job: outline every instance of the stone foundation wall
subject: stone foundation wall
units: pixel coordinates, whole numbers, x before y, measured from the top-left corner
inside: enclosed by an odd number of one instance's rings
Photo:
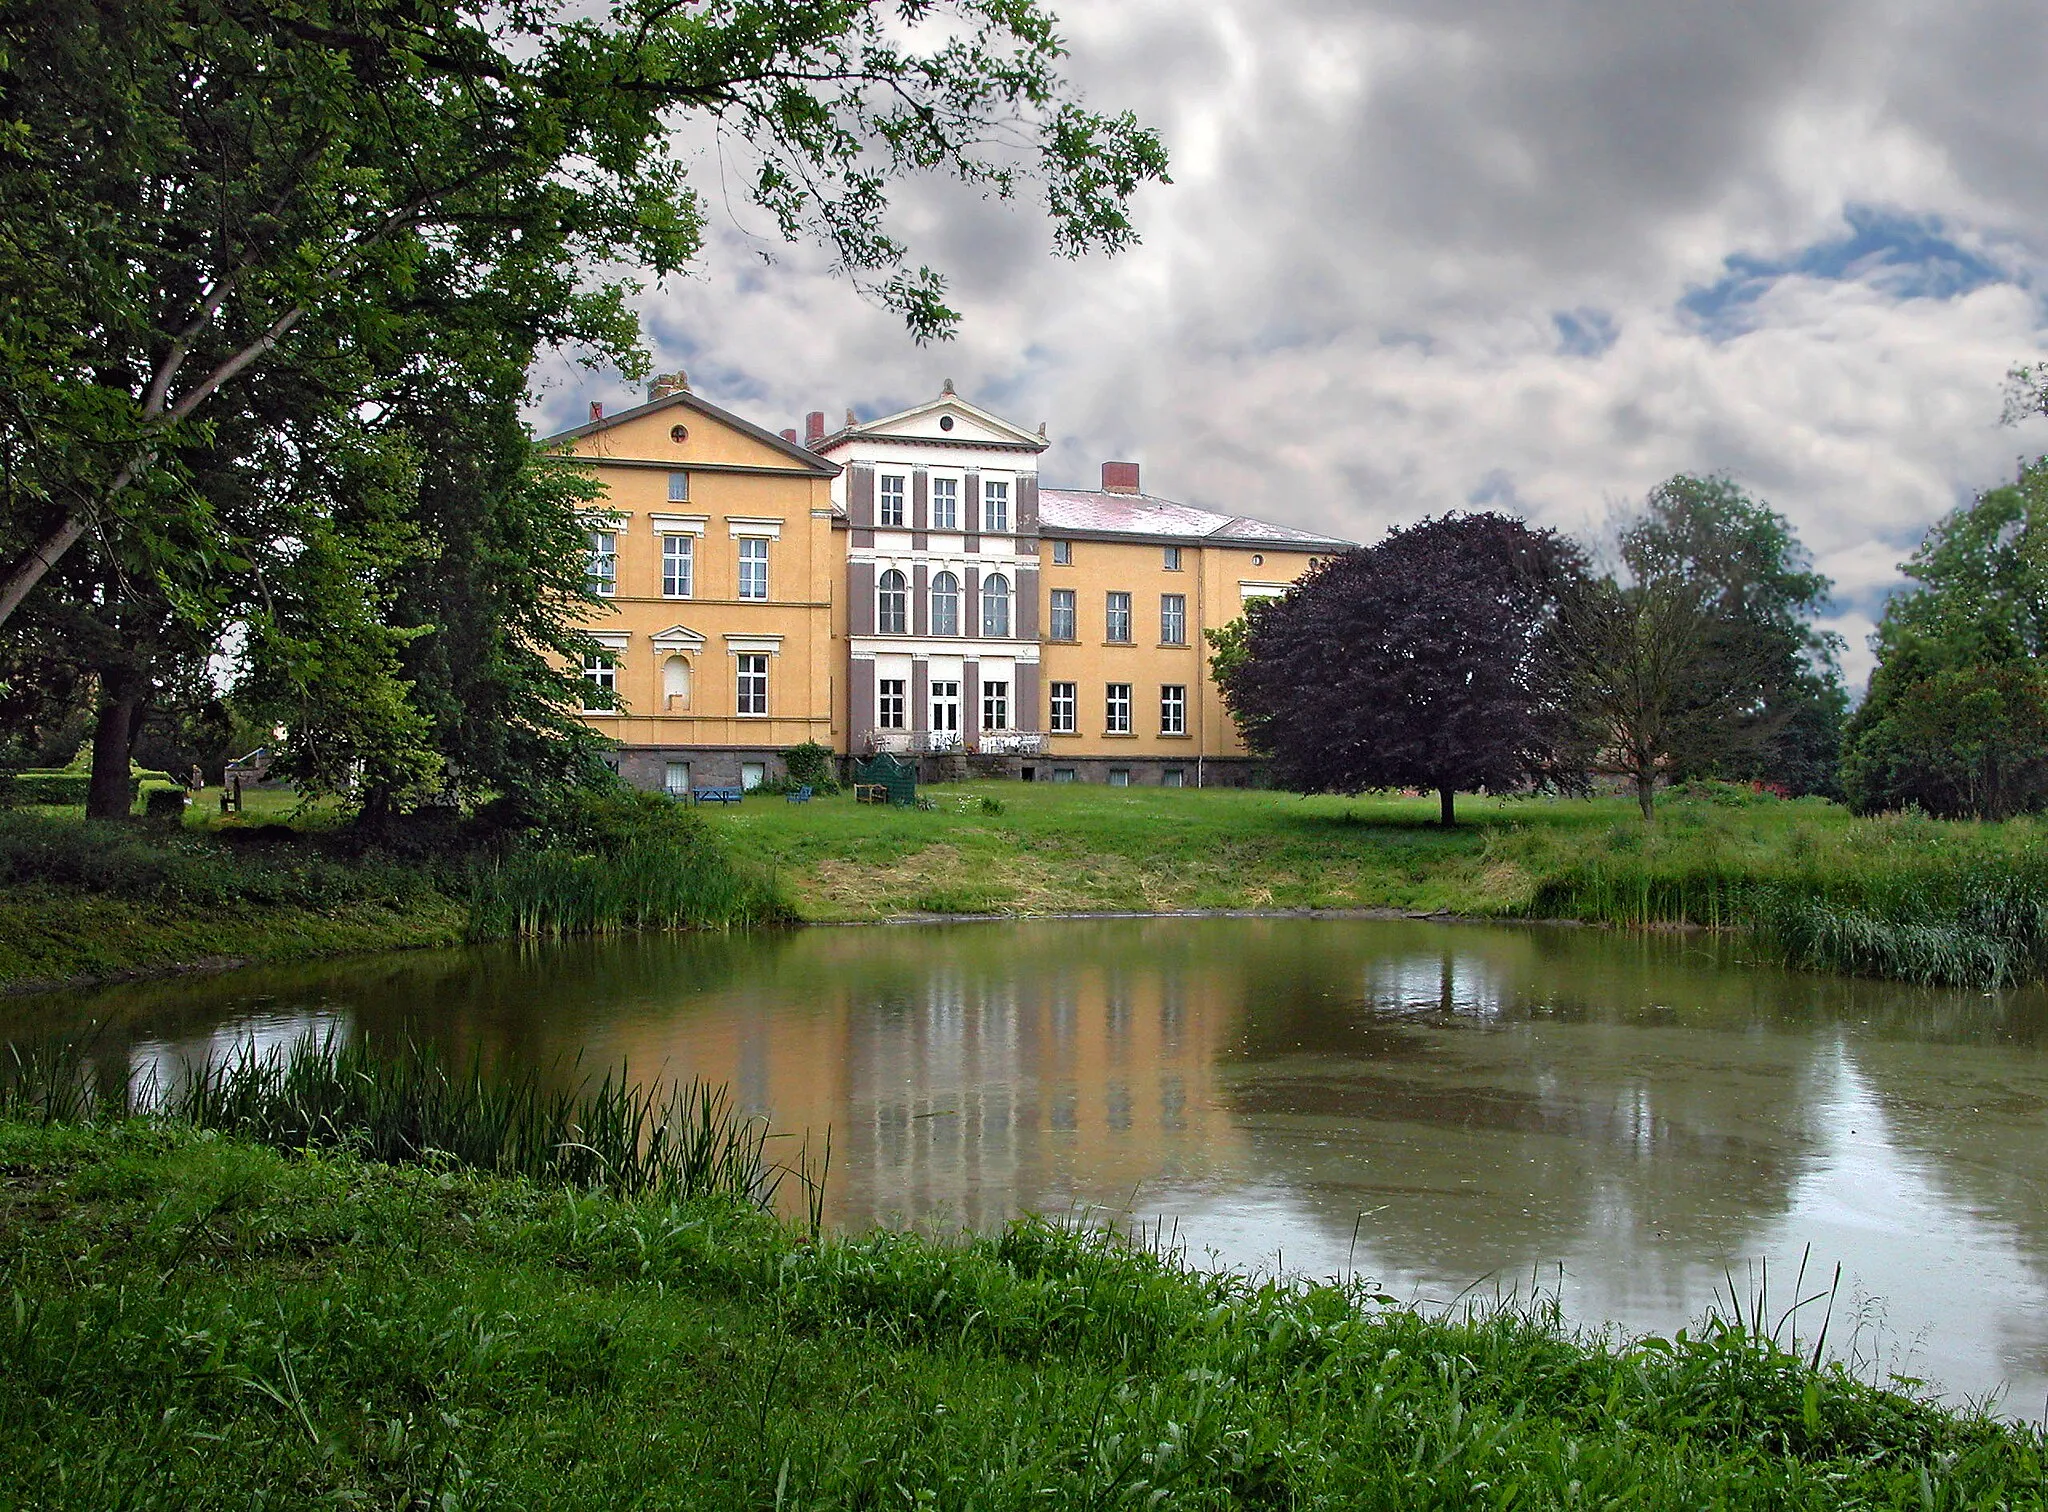
[[[764,781],[780,781],[786,774],[778,748],[625,747],[614,754],[615,769],[630,786],[656,792],[666,787],[667,766],[671,762],[687,762],[691,788],[743,786],[743,766],[752,762],[762,766]]]

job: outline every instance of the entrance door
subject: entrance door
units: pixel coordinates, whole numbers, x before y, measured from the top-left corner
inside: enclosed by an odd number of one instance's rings
[[[930,730],[935,739],[934,744],[942,747],[957,742],[961,727],[961,685],[959,681],[935,681],[930,684]]]

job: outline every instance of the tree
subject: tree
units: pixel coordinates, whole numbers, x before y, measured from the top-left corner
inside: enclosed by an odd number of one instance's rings
[[[943,280],[883,229],[892,178],[943,171],[1000,197],[1041,178],[1060,250],[1117,249],[1134,238],[1126,201],[1142,181],[1164,178],[1164,149],[1130,117],[1087,112],[1060,78],[1054,24],[1033,0],[939,0],[899,7],[868,0],[622,0],[601,20],[562,0],[108,0],[59,7],[0,0],[0,294],[0,445],[9,487],[0,623],[81,539],[143,571],[180,546],[166,518],[210,541],[207,513],[160,465],[257,369],[348,353],[370,379],[402,371],[410,355],[388,327],[423,287],[516,290],[555,313],[550,340],[588,342],[637,371],[625,276],[590,281],[593,269],[633,266],[666,276],[701,246],[702,207],[670,145],[674,121],[695,112],[752,160],[748,193],[786,236],[822,239],[847,276],[899,311],[922,339],[951,329]]]
[[[1832,582],[1815,570],[1787,519],[1725,477],[1679,474],[1652,490],[1639,514],[1620,532],[1620,558],[1629,578],[1665,603],[1659,617],[1668,620],[1681,601],[1694,600],[1705,621],[1688,635],[1696,649],[1682,668],[1674,665],[1663,738],[1670,775],[1777,783],[1796,793],[1832,791],[1846,697],[1838,671],[1839,637],[1817,630],[1812,621],[1827,602]]]
[[[1645,824],[1653,820],[1656,780],[1668,768],[1699,683],[1699,668],[1712,628],[1699,587],[1673,575],[1623,586],[1610,578],[1586,581],[1564,597],[1558,636],[1572,708],[1584,722],[1584,749],[1578,765],[1630,780]]]
[[[1241,648],[1222,646],[1212,664],[1226,701],[1251,748],[1269,758],[1277,782],[1305,793],[1413,786],[1439,793],[1442,824],[1454,825],[1456,792],[1507,791],[1564,778],[1572,723],[1564,704],[1555,639],[1561,601],[1585,569],[1581,552],[1562,537],[1496,514],[1455,514],[1392,532],[1380,545],[1331,558],[1245,622]]]
[[[244,630],[252,699],[296,714],[292,767],[314,787],[371,777],[387,794],[434,783],[435,754],[469,772],[525,771],[499,733],[560,729],[543,706],[560,700],[532,658],[566,645],[561,509],[540,503],[522,435],[480,426],[510,471],[464,450],[492,491],[467,503],[448,495],[416,396],[427,388],[460,406],[466,374],[505,419],[504,373],[564,345],[635,374],[644,363],[627,305],[635,269],[665,276],[697,254],[703,210],[670,146],[677,119],[697,112],[753,162],[748,193],[786,236],[822,239],[849,278],[901,313],[920,340],[951,330],[943,282],[882,229],[891,180],[937,170],[1003,197],[1042,179],[1061,252],[1130,242],[1129,195],[1165,170],[1158,139],[1130,119],[1086,112],[1062,82],[1052,21],[1032,0],[940,0],[899,11],[872,1],[624,0],[600,21],[559,0],[113,0],[56,8],[0,2],[0,531],[0,622],[44,583],[45,614],[89,627],[99,701],[94,812],[116,813],[115,780],[158,692],[184,678],[169,661],[207,653],[230,626]],[[431,624],[406,574],[488,557],[497,587],[458,604],[465,626]],[[418,644],[493,640],[488,614],[519,604],[488,675],[519,707],[510,711]],[[522,532],[543,557],[528,569],[502,554]],[[447,713],[494,708],[503,725]]]
[[[1891,598],[1873,641],[1879,658],[1865,701],[1849,722],[1843,758],[1842,781],[1851,806],[1862,813],[1913,806],[1942,817],[2000,818],[2048,807],[2048,566],[2048,458],[2023,467],[2015,483],[1991,490],[1936,524],[1902,570],[1917,586]]]

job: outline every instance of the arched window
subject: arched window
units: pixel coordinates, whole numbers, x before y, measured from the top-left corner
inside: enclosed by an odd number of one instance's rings
[[[957,636],[960,632],[960,586],[958,578],[950,572],[941,572],[933,578],[930,589],[931,634],[935,636]]]
[[[678,654],[667,657],[662,667],[662,686],[665,708],[669,710],[686,710],[690,705],[692,673],[687,657]]]
[[[909,633],[908,598],[906,579],[901,571],[891,568],[881,575],[878,585],[878,633],[888,635],[903,635]]]
[[[1011,604],[1010,584],[1004,576],[995,573],[984,580],[981,588],[983,636],[1007,638],[1010,634]]]

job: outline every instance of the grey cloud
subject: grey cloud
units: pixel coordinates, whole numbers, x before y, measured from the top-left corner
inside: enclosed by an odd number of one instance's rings
[[[1177,182],[1140,198],[1145,245],[1116,261],[1054,259],[1034,205],[989,205],[942,181],[908,186],[896,217],[919,256],[949,271],[966,322],[957,342],[923,350],[803,248],[760,265],[761,242],[718,218],[701,273],[645,300],[656,358],[690,367],[702,390],[777,428],[811,410],[878,409],[934,392],[946,376],[1025,423],[1051,422],[1048,479],[1086,484],[1106,456],[1141,459],[1150,490],[1370,540],[1391,524],[1483,499],[1510,500],[1541,522],[1579,530],[1676,470],[1729,471],[1788,513],[1840,587],[1852,673],[1869,664],[1861,643],[1906,544],[1958,499],[2009,474],[2015,451],[2048,447],[2048,422],[2016,433],[1996,425],[2003,369],[2048,344],[2038,294],[2048,265],[2048,143],[2033,96],[2048,67],[2048,12],[2016,0],[1816,0],[1717,6],[1665,0],[1370,0],[1052,1],[1064,14],[1074,74],[1095,105],[1134,109],[1167,133]],[[1916,280],[1812,252],[1866,237],[1889,217],[1985,252],[1994,275]],[[580,419],[587,399],[631,397],[554,367],[536,422]],[[1745,268],[1740,319],[1709,333],[1684,302]]]

